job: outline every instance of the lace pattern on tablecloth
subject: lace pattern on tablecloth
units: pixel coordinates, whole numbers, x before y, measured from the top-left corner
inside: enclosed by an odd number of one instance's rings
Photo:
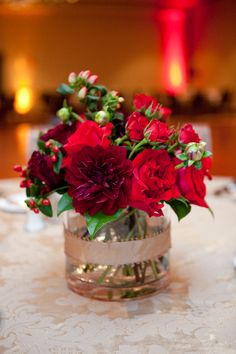
[[[142,300],[126,303],[105,303],[80,297],[67,289],[64,277],[64,260],[62,226],[52,225],[43,232],[34,234],[23,232],[24,216],[0,213],[0,353],[9,354],[48,354],[112,354],[158,354],[209,353],[230,354],[236,353],[236,280],[232,265],[232,259],[236,249],[236,236],[235,225],[236,205],[226,199],[211,197],[208,201],[216,213],[214,221],[206,210],[194,208],[193,213],[181,223],[174,221],[172,226],[173,244],[171,255],[172,282],[169,288],[161,294]]]

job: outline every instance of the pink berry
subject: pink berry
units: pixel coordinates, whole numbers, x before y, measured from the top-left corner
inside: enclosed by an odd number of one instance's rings
[[[47,206],[50,205],[50,201],[47,199],[43,199],[41,203],[43,206]]]
[[[35,201],[32,199],[30,199],[29,202],[29,206],[32,208],[34,208],[36,205]]]
[[[13,170],[17,172],[22,172],[22,166],[20,165],[14,165]]]
[[[45,144],[46,149],[47,148],[50,148],[51,144],[50,140],[49,142],[48,140]]]
[[[51,158],[51,160],[53,163],[57,161],[57,159],[56,155],[52,155]]]
[[[59,151],[59,147],[58,146],[54,146],[53,149],[52,149],[54,153],[58,153]]]

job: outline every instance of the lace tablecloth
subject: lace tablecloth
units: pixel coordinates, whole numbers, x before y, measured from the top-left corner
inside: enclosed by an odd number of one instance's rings
[[[34,354],[38,353],[65,354],[155,354],[212,353],[227,354],[236,353],[236,279],[232,261],[236,251],[236,203],[227,196],[217,197],[213,195],[213,190],[226,181],[217,178],[211,185],[208,201],[215,213],[215,219],[203,208],[194,207],[192,213],[179,224],[174,218],[172,225],[173,246],[171,251],[172,281],[170,287],[159,295],[142,300],[125,303],[105,303],[80,297],[67,289],[64,277],[64,260],[62,226],[53,223],[40,233],[26,233],[23,228],[25,215],[0,213],[0,353],[9,354]],[[0,181],[0,191],[11,192],[16,188],[16,181]]]

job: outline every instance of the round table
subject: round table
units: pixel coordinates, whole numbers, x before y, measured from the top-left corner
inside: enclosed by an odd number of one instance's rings
[[[233,259],[236,252],[236,202],[227,195],[215,196],[214,191],[229,180],[222,178],[215,178],[209,185],[208,202],[214,211],[215,219],[205,208],[193,207],[192,213],[179,223],[173,215],[172,225],[171,276],[171,284],[168,289],[153,297],[124,303],[101,302],[81,297],[68,290],[64,276],[64,259],[62,226],[58,223],[50,223],[43,231],[32,233],[24,231],[25,215],[0,212],[0,353],[23,354],[49,353],[56,354],[155,354],[212,353],[227,354],[236,353],[236,278],[233,266]],[[0,193],[10,193],[18,189],[16,180],[0,180]]]

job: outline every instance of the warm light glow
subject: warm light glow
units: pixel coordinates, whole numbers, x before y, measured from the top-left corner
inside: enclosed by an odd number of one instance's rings
[[[178,88],[180,86],[181,86],[183,78],[182,77],[181,67],[177,61],[173,61],[170,65],[170,82],[173,87]]]
[[[31,110],[32,106],[32,90],[28,87],[21,87],[16,91],[14,104],[14,108],[17,113],[21,114],[25,114],[29,112]]]
[[[163,71],[163,84],[166,91],[171,94],[176,94],[183,93],[186,89],[186,66],[185,49],[184,26],[184,10],[169,9],[161,11],[159,16],[163,49],[162,49]]]
[[[16,135],[17,150],[19,153],[21,158],[20,159],[21,161],[25,161],[27,157],[28,158],[29,158],[28,153],[28,149],[30,134],[31,129],[29,124],[18,124],[15,131]]]

